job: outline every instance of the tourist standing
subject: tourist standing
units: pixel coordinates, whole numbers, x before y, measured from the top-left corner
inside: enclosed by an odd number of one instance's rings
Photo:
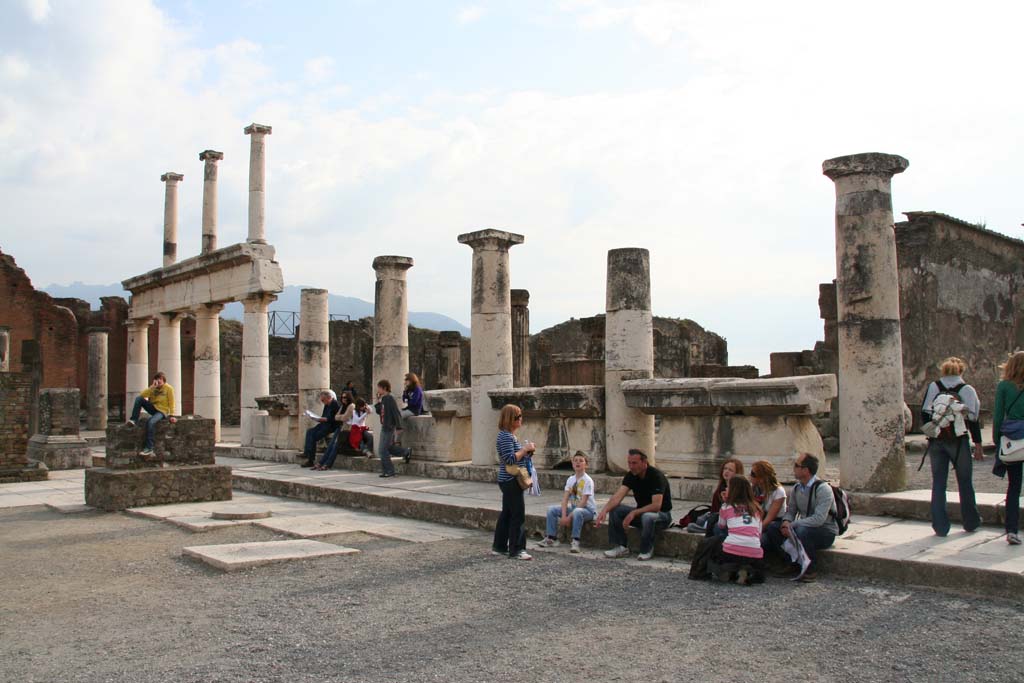
[[[535,450],[535,445],[529,441],[522,445],[515,435],[523,423],[523,411],[517,406],[509,404],[503,407],[499,415],[499,430],[496,442],[499,467],[496,481],[502,494],[502,506],[496,526],[492,547],[493,554],[508,554],[509,558],[520,560],[530,560],[534,559],[525,550],[526,538],[524,526],[525,518],[524,492],[516,478],[505,467],[514,465],[533,473],[532,456]]]
[[[1024,401],[1021,397],[1024,392],[1024,351],[1018,351],[1012,355],[1003,367],[1002,379],[997,385],[995,403],[993,414],[993,439],[999,448],[1004,425],[1009,421],[1024,420]],[[1008,476],[1008,485],[1005,502],[1005,527],[1007,534],[1007,542],[1011,545],[1021,545],[1021,538],[1019,533],[1020,497],[1024,465],[1021,461],[1013,462],[1002,462],[997,451],[997,461],[993,472],[999,477]]]
[[[402,457],[407,463],[412,455],[412,449],[404,448],[397,444],[398,436],[402,429],[402,416],[397,403],[391,392],[391,386],[389,380],[383,379],[377,383],[377,394],[381,423],[380,446],[380,456],[382,467],[381,479],[397,476],[391,458],[393,456]]]

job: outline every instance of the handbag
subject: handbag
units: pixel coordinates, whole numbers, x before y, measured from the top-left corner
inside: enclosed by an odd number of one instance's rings
[[[515,478],[521,489],[525,490],[531,488],[533,485],[533,478],[528,468],[513,464],[505,464],[505,469],[507,473]]]
[[[1003,421],[1000,427],[999,448],[999,457],[1002,461],[1011,463],[1024,461],[1024,420],[1013,419]],[[1021,391],[1006,410],[1006,414],[1010,411],[1024,393]]]

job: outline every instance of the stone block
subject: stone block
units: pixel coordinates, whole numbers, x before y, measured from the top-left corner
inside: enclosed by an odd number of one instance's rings
[[[28,442],[27,455],[29,459],[44,463],[49,470],[57,470],[74,469],[92,467],[92,454],[86,441],[76,434],[72,435],[57,435],[49,436],[41,434],[34,435]]]
[[[329,556],[355,554],[360,550],[309,540],[291,540],[289,541],[276,541],[187,547],[183,548],[183,555],[198,559],[207,564],[224,571],[235,571],[275,563]]]
[[[106,466],[111,469],[131,469],[164,465],[206,465],[215,463],[214,448],[215,421],[210,419],[188,415],[178,418],[175,425],[164,419],[157,423],[154,441],[154,455],[144,457],[139,453],[143,446],[147,426],[144,418],[136,425],[121,423],[108,425],[106,435]]]
[[[449,389],[428,391],[424,393],[424,398],[427,408],[432,415],[442,417],[470,417],[472,412],[471,403],[471,389],[467,388]]]
[[[415,459],[434,462],[454,462],[462,460],[470,460],[472,456],[472,426],[470,417],[458,417],[446,412],[439,415],[435,414],[410,417],[403,419],[402,446],[413,448]]]
[[[232,498],[232,469],[228,466],[212,465],[190,465],[159,468],[127,469],[94,468],[86,470],[85,483],[85,500],[87,505],[106,511],[116,511],[134,507],[178,503],[227,500]]]
[[[38,434],[46,436],[78,436],[80,427],[80,391],[76,388],[66,389],[46,388],[41,390],[38,397],[39,411],[39,425]]]

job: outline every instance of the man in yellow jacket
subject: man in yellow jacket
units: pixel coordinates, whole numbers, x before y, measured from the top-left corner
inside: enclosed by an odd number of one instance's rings
[[[154,439],[156,426],[159,421],[166,418],[173,424],[177,420],[173,416],[175,405],[174,388],[166,382],[166,377],[163,372],[157,372],[153,377],[151,386],[143,391],[136,399],[128,423],[134,425],[139,419],[141,409],[145,409],[150,416],[147,422],[147,429],[144,447],[140,455],[153,455]]]

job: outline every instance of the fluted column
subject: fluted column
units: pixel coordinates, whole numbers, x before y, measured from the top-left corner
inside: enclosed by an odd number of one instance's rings
[[[250,145],[248,222],[248,242],[266,243],[265,224],[266,188],[266,136],[272,134],[272,127],[254,123],[244,129],[245,134],[251,136]]]
[[[323,408],[319,398],[321,392],[330,388],[329,318],[328,305],[328,291],[324,289],[302,289],[300,297],[300,323],[298,337],[298,354],[297,373],[300,410],[308,409],[319,415]]]
[[[126,403],[125,408],[126,414],[130,414],[136,398],[143,390],[149,386],[148,341],[149,328],[152,324],[152,319],[131,319],[125,322],[127,331],[126,376]]]
[[[201,254],[207,254],[217,249],[217,190],[218,168],[219,162],[224,156],[222,152],[211,150],[205,150],[199,154],[199,160],[204,161],[204,175],[202,209],[202,233]]]
[[[106,430],[108,417],[108,375],[109,371],[108,354],[108,336],[109,330],[105,328],[91,328],[87,329],[88,347],[87,404],[87,430]]]
[[[158,366],[157,371],[162,371],[166,377],[167,383],[173,387],[176,399],[175,412],[181,414],[182,401],[181,370],[181,348],[180,327],[183,314],[176,312],[160,314],[158,321]]]
[[[842,485],[848,489],[878,492],[902,490],[906,482],[904,432],[902,356],[898,275],[891,195],[892,176],[908,168],[908,161],[900,156],[867,152],[823,161],[823,173],[835,182],[836,198],[835,222],[836,246],[839,360],[840,477]]]
[[[458,241],[473,248],[471,307],[471,351],[472,459],[474,464],[488,465],[496,462],[496,440],[498,428],[498,412],[492,408],[488,394],[490,390],[512,388],[513,381],[509,248],[525,241],[522,235],[491,229],[459,235]]]
[[[194,415],[215,420],[214,433],[215,442],[221,439],[221,389],[219,315],[223,305],[202,305],[193,310],[196,321],[196,333],[194,357]]]
[[[415,264],[411,257],[389,255],[376,257],[371,264],[376,274],[374,322],[373,378],[369,393],[373,395],[378,380],[387,379],[391,384],[392,390],[400,395],[405,374],[409,372],[408,341],[408,310],[407,271]]]
[[[163,267],[175,264],[177,255],[178,227],[178,184],[184,177],[181,173],[169,172],[160,176],[161,181],[165,183],[164,224]]]
[[[268,395],[270,387],[269,374],[269,329],[267,312],[270,303],[277,299],[275,295],[263,294],[248,298],[243,301],[244,313],[242,349],[241,402],[240,420],[241,424],[241,442],[243,446],[252,446],[252,416],[259,411],[255,397]]]
[[[529,339],[530,334],[529,311],[529,291],[522,289],[511,289],[513,376],[514,387],[530,387],[530,362]]]
[[[614,472],[626,472],[628,449],[633,448],[640,449],[648,455],[652,464],[655,460],[655,432],[654,417],[626,405],[620,382],[625,380],[652,378],[654,365],[649,252],[645,248],[622,248],[608,251],[605,330],[605,421],[608,468]]]

